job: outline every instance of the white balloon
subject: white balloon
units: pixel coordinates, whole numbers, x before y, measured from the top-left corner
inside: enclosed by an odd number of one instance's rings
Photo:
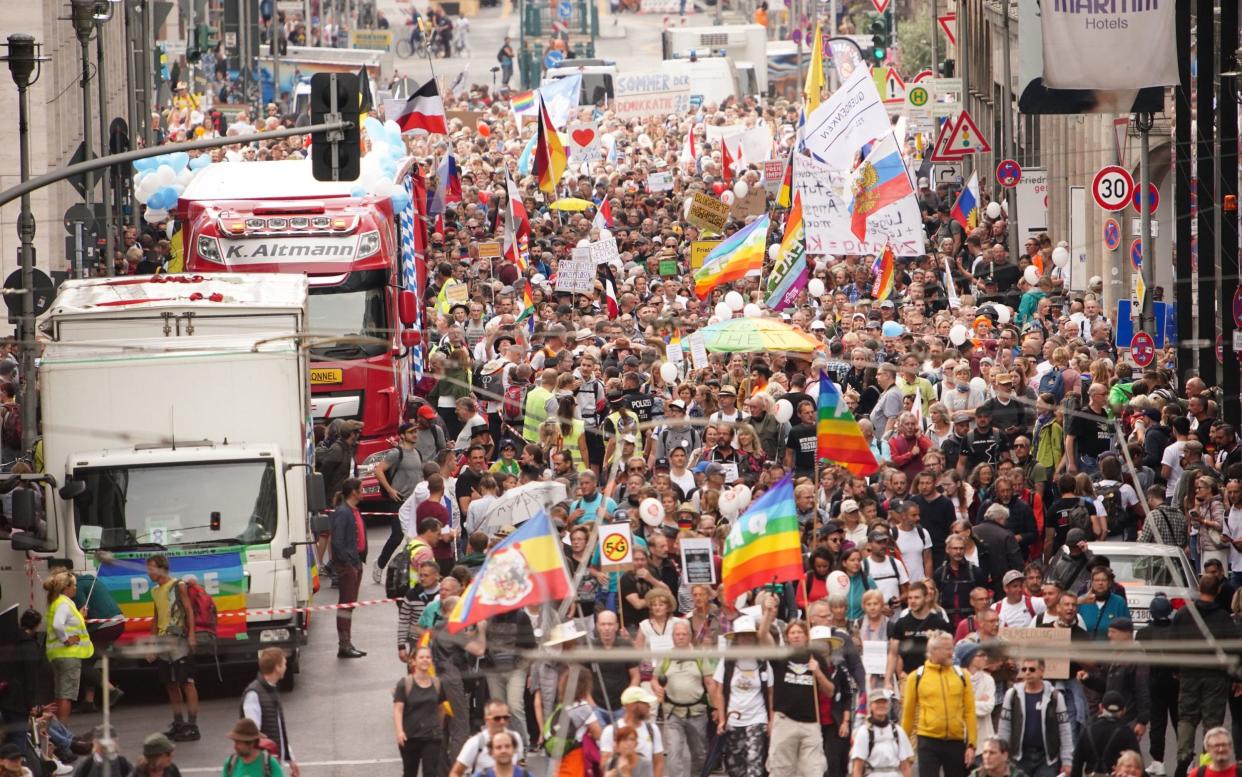
[[[733,192],[729,191],[724,191],[720,196],[721,203],[727,206],[731,206],[734,202],[734,196]]]
[[[161,187],[171,185],[176,178],[176,174],[170,165],[162,164],[155,172],[154,177]]]
[[[820,278],[813,278],[808,282],[807,289],[810,296],[817,298],[823,296],[826,291],[825,283]]]
[[[678,374],[677,365],[671,362],[665,362],[660,367],[660,375],[664,382],[670,384],[677,380]]]
[[[774,414],[777,421],[781,423],[786,423],[793,417],[793,408],[790,401],[782,398],[775,403]]]
[[[848,575],[839,569],[830,573],[826,580],[826,586],[830,596],[833,594],[847,594],[850,587],[850,581]]]
[[[726,518],[732,521],[740,514],[742,509],[738,495],[735,491],[729,489],[722,492],[718,501],[718,507],[722,515]]]
[[[721,322],[730,320],[733,316],[733,310],[726,302],[722,301],[717,304],[715,308],[715,315]]]
[[[1070,258],[1070,252],[1063,246],[1056,246],[1052,252],[1052,260],[1055,266],[1059,268],[1063,268],[1068,265]]]
[[[968,334],[968,330],[963,324],[956,324],[950,329],[949,336],[950,341],[953,345],[958,346],[962,345],[967,340]]]
[[[757,318],[763,316],[763,310],[757,303],[749,303],[744,306],[743,315],[748,318]]]
[[[665,516],[665,511],[660,501],[654,498],[648,497],[640,502],[639,511],[641,520],[647,525],[653,527],[659,526],[662,523]]]
[[[981,377],[975,377],[971,379],[970,384],[969,384],[972,390],[977,391],[981,393],[986,391],[987,385],[985,380]]]
[[[165,221],[168,217],[168,211],[163,210],[147,209],[143,217],[148,224],[155,224],[161,221]]]
[[[176,226],[173,220],[170,219],[166,222],[164,231],[168,239],[172,239]]]
[[[775,261],[778,257],[780,253],[780,244],[772,244],[768,249],[768,256],[771,260]]]
[[[194,178],[196,171],[188,167],[177,174],[177,182],[183,185],[187,185]]]
[[[997,312],[997,319],[999,324],[1003,325],[1010,322],[1012,315],[1012,309],[1006,305],[996,304],[995,308]]]
[[[1005,214],[1009,214],[1008,213],[1009,208],[1007,200],[1002,200],[1000,204],[1002,209]]]
[[[750,504],[752,500],[752,493],[750,488],[746,484],[739,483],[733,487],[732,491],[736,493],[739,501],[741,510],[745,510]]]
[[[745,299],[738,291],[730,291],[724,296],[724,301],[728,306],[731,311],[739,311],[743,309],[745,305]]]
[[[1025,270],[1023,276],[1027,283],[1033,286],[1039,284],[1040,274],[1037,268],[1033,266],[1028,266]]]
[[[718,323],[721,321],[717,316],[713,315],[708,318],[707,325],[710,326]]]
[[[1002,209],[1000,203],[993,201],[986,206],[986,214],[989,219],[996,220],[1002,215]]]
[[[745,198],[749,192],[749,185],[743,180],[738,180],[734,186],[733,191],[737,198]]]

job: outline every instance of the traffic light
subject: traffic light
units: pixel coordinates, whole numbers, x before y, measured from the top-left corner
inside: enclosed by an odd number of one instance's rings
[[[951,59],[946,59],[938,64],[938,72],[940,77],[947,78],[953,78],[955,74],[955,60]]]
[[[312,76],[310,101],[311,121],[315,125],[337,121],[350,121],[353,126],[343,130],[313,132],[311,150],[313,175],[316,180],[325,181],[356,180],[360,174],[360,88],[358,75],[351,73],[317,73]]]
[[[887,58],[888,50],[892,44],[890,18],[887,13],[874,13],[869,15],[871,19],[869,30],[872,36],[872,45],[870,53],[872,64],[878,66],[883,64]]]

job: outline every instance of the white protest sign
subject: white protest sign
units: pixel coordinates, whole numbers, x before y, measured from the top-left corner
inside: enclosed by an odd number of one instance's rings
[[[682,537],[679,543],[681,555],[683,582],[690,585],[697,584],[704,584],[713,585],[717,582],[711,538]]]
[[[653,193],[669,191],[673,190],[673,178],[671,172],[650,172],[647,177],[647,188],[649,192]]]
[[[878,254],[890,243],[896,256],[917,256],[924,253],[925,234],[916,195],[912,194],[871,214],[867,220],[866,240],[859,240],[851,228],[850,198],[846,174],[802,155],[795,155],[794,187],[801,194],[807,255]]]
[[[596,273],[596,264],[591,254],[590,246],[574,247],[572,257],[569,261],[563,260],[557,265],[556,288],[557,292],[589,293],[593,290]]]
[[[594,123],[571,123],[568,127],[567,134],[570,141],[569,148],[569,159],[575,163],[599,161],[603,159],[604,153],[600,139],[600,135]]]
[[[761,126],[747,128],[739,124],[726,126],[718,126],[710,125],[705,128],[705,136],[708,141],[714,143],[723,140],[727,143],[731,153],[738,157],[733,161],[749,165],[760,165],[772,155],[772,135],[769,127]]]
[[[1016,188],[1017,224],[1023,237],[1034,236],[1047,231],[1049,195],[1048,174],[1046,168],[1023,168],[1022,176]]]
[[[621,119],[644,118],[653,116],[684,115],[690,112],[690,80],[688,75],[672,75],[657,71],[652,72],[620,75],[614,77],[614,92],[613,111],[616,117]]]
[[[687,337],[690,347],[692,362],[694,369],[706,369],[709,365],[709,361],[704,339],[701,331],[696,331]]]
[[[832,170],[845,171],[851,169],[860,148],[891,131],[889,116],[882,99],[867,69],[859,67],[837,91],[808,117],[804,129],[805,146]]]
[[[600,570],[610,572],[627,570],[633,567],[633,541],[629,523],[618,523],[616,524],[600,524],[599,529],[600,555]]]
[[[889,647],[887,640],[864,640],[862,660],[864,670],[867,675],[884,675],[886,670]]]
[[[602,264],[615,262],[619,262],[619,251],[616,239],[612,237],[607,237],[589,244],[590,254],[595,264]]]

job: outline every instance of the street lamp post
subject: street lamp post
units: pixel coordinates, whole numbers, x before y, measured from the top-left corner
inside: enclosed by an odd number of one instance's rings
[[[36,434],[37,412],[37,382],[35,378],[34,287],[33,279],[34,253],[33,243],[36,231],[36,222],[32,212],[29,193],[20,197],[20,212],[18,223],[20,246],[20,266],[23,290],[21,312],[19,319],[19,340],[21,344],[21,367],[22,389],[21,411],[23,452],[29,450],[33,445]],[[0,58],[7,61],[10,73],[18,89],[19,151],[20,178],[23,183],[29,179],[30,170],[29,147],[28,88],[39,78],[39,64],[49,58],[39,56],[41,45],[29,34],[15,33],[7,37],[7,56]]]
[[[103,43],[103,25],[111,19],[113,14],[113,4],[108,0],[96,0],[94,17],[95,25],[96,55],[96,76],[98,84],[98,116],[100,143],[100,153],[105,155],[111,153],[111,145],[109,141],[109,124],[107,116],[106,72]],[[102,176],[102,198],[105,215],[105,258],[106,274],[110,276],[115,275],[114,242],[114,229],[119,220],[113,200],[112,178],[115,171],[120,186],[120,168],[104,172]]]
[[[90,160],[92,156],[91,97],[89,81],[90,77],[90,56],[89,45],[91,36],[95,28],[95,0],[71,0],[71,19],[77,39],[80,45],[82,102],[83,106],[83,138],[84,160]],[[88,171],[84,176],[84,201],[90,211],[92,222],[96,222],[93,199],[94,175]],[[75,276],[84,277],[86,267],[76,267]]]

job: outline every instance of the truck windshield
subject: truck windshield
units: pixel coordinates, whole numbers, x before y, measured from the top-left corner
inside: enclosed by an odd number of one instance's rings
[[[93,545],[109,550],[145,545],[170,547],[200,544],[259,544],[270,542],[276,529],[278,500],[274,462],[270,460],[253,460],[146,466],[96,467],[77,470],[73,476],[86,482],[86,492],[74,502],[79,538],[94,535]],[[217,512],[219,529],[213,528]]]
[[[344,336],[372,338],[383,342],[367,343],[324,343],[310,348],[314,356],[331,360],[361,358],[381,354],[387,350],[390,337],[386,291],[386,272],[378,270],[351,273],[344,283],[333,286],[311,288],[309,306],[312,333],[319,337]]]

